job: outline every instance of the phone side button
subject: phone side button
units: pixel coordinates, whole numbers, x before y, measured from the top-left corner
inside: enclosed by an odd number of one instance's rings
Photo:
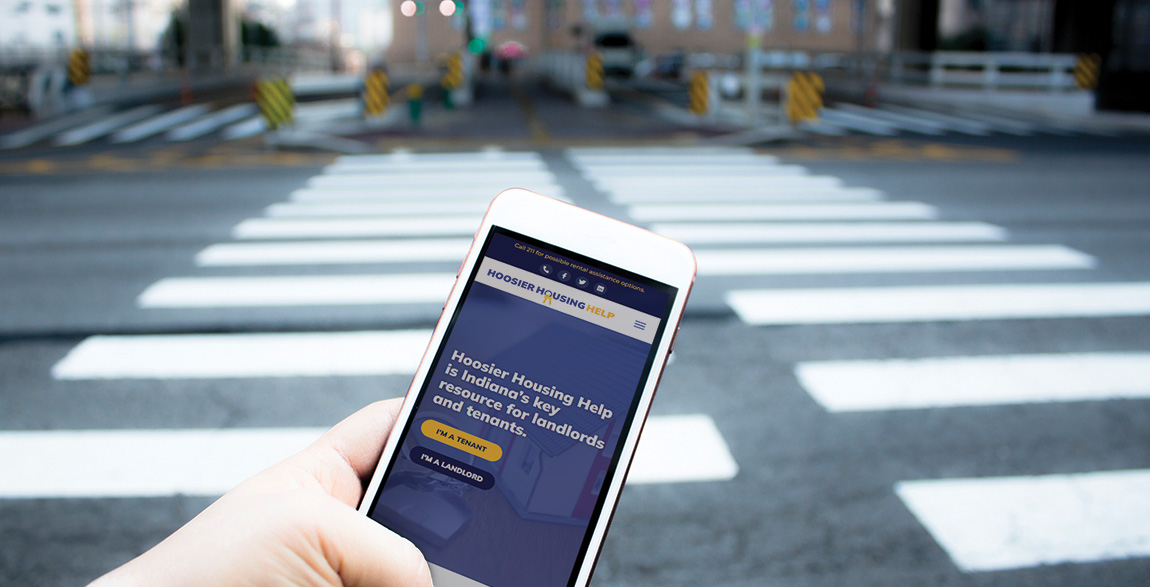
[[[674,350],[678,335],[681,328],[680,324],[676,329],[672,336],[668,351],[668,355],[672,354]]]

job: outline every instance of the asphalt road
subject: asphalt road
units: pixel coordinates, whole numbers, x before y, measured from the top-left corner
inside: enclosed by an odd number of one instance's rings
[[[811,175],[838,177],[846,186],[877,189],[886,202],[918,202],[934,208],[937,221],[986,223],[1005,231],[997,243],[1008,248],[1053,244],[1091,259],[1089,266],[1001,269],[714,273],[701,275],[670,367],[654,404],[655,417],[702,413],[713,421],[739,468],[734,479],[630,485],[625,492],[595,577],[596,585],[1143,585],[1150,573],[1144,517],[1099,538],[1111,554],[1052,553],[1038,544],[1026,552],[1048,562],[1005,562],[983,570],[961,548],[965,541],[924,523],[933,510],[912,508],[899,483],[951,479],[1034,479],[1150,469],[1150,405],[1143,386],[1130,399],[1036,399],[987,403],[964,399],[951,406],[835,410],[816,398],[797,374],[798,366],[815,362],[972,357],[1052,356],[1067,361],[1092,353],[1150,353],[1150,313],[1144,310],[1098,316],[1042,315],[1020,318],[757,324],[733,305],[729,292],[984,285],[1141,283],[1150,281],[1150,202],[1146,191],[1150,142],[1136,138],[999,138],[984,139],[819,141],[758,152],[806,167]],[[295,165],[166,167],[161,170],[16,174],[0,177],[0,439],[18,431],[244,429],[325,427],[372,400],[401,395],[410,377],[403,374],[314,377],[128,377],[60,379],[52,368],[90,336],[326,332],[428,328],[438,312],[438,303],[188,308],[143,308],[139,295],[163,278],[452,273],[454,261],[311,265],[204,267],[196,255],[213,244],[237,242],[232,228],[276,205],[325,171],[317,158]],[[73,585],[87,582],[156,543],[212,501],[209,495],[0,496],[0,584]],[[559,144],[532,149],[568,197],[578,204],[629,219],[637,210],[605,189]],[[803,245],[735,243],[721,248],[754,252]],[[543,104],[535,112],[555,136],[560,123]],[[26,460],[52,470],[58,465],[32,453]],[[693,200],[718,207],[716,191]],[[2,475],[38,474],[34,466]],[[1032,529],[1019,522],[1017,542]],[[470,145],[452,149],[483,157]],[[848,242],[845,247],[898,247]],[[727,228],[752,221],[726,218]],[[922,251],[938,244],[909,242]],[[429,172],[427,186],[444,180]],[[657,122],[656,138],[669,136]]]

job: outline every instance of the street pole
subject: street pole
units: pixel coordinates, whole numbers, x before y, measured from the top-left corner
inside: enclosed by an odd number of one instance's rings
[[[420,65],[424,65],[429,61],[428,32],[427,12],[425,9],[422,14],[417,14],[415,17],[417,21],[417,61]]]
[[[330,64],[332,72],[342,70],[341,42],[340,38],[341,32],[341,9],[340,0],[331,0],[331,37],[330,41],[331,45]]]

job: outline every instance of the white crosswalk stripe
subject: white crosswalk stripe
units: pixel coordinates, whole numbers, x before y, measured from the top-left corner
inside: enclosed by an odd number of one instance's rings
[[[641,222],[651,222],[717,220],[841,220],[845,219],[862,220],[927,220],[936,218],[937,212],[933,206],[917,202],[827,203],[809,204],[774,203],[768,204],[645,204],[632,206],[629,213],[632,218]]]
[[[152,116],[160,112],[160,107],[152,105],[145,105],[123,112],[96,120],[82,126],[67,131],[59,135],[54,140],[54,144],[62,146],[73,146],[82,144],[107,135],[118,129]]]
[[[471,244],[470,239],[422,239],[288,242],[222,243],[209,246],[196,255],[196,263],[200,266],[316,265],[335,264],[441,262],[457,262],[465,256]]]
[[[7,473],[0,478],[0,499],[35,498],[163,497],[180,495],[219,496],[246,478],[308,446],[325,431],[321,428],[263,428],[253,429],[91,430],[36,432],[0,432],[0,467]],[[709,416],[701,414],[650,417],[628,476],[629,484],[672,483],[730,480],[739,470],[723,437]]]
[[[112,143],[126,143],[138,141],[148,137],[156,135],[173,127],[204,115],[209,111],[209,107],[205,105],[192,105],[165,113],[143,121],[118,131],[112,135]]]
[[[267,276],[255,277],[205,277],[165,278],[148,287],[138,298],[137,303],[142,308],[200,308],[369,305],[380,304],[434,304],[446,299],[455,280],[453,273],[427,274]]]
[[[165,134],[165,138],[169,141],[179,142],[186,141],[201,137],[218,130],[225,126],[250,117],[258,113],[258,109],[255,104],[245,103],[231,106],[196,119],[176,127]]]
[[[805,389],[827,410],[836,412],[1014,404],[1060,401],[1090,401],[1116,399],[1150,398],[1150,353],[1068,353],[1062,354],[955,357],[866,361],[830,361],[801,363],[795,367],[796,376]]]
[[[795,222],[757,223],[740,222],[736,223],[660,223],[651,225],[651,231],[693,245],[795,243],[886,242],[919,242],[1002,241],[1007,239],[1006,231],[1000,227],[980,222],[829,222],[814,223]]]
[[[1150,469],[1047,476],[904,481],[895,486],[897,494],[948,553],[957,566],[964,571],[997,571],[1066,563],[1089,562],[1150,556],[1150,526],[1145,523],[1150,517]]]
[[[350,237],[398,236],[458,236],[472,234],[483,214],[433,217],[414,216],[406,218],[255,218],[243,221],[233,229],[233,237],[241,239],[345,238]]]
[[[721,276],[728,284],[724,300],[741,320],[752,325],[827,325],[1150,315],[1150,283],[1019,283],[846,287],[840,276],[863,273],[909,275],[921,272],[994,272],[1003,275],[1050,271],[1089,271],[1099,265],[1095,257],[1061,245],[1012,244],[1007,230],[985,222],[945,222],[946,211],[919,202],[889,202],[881,192],[845,185],[836,178],[731,170],[732,166],[776,166],[778,161],[735,151],[715,179],[702,170],[692,177],[687,162],[699,155],[689,150],[660,153],[660,164],[682,168],[673,178],[646,178],[620,170],[644,170],[641,155],[632,166],[625,153],[612,153],[609,159],[574,148],[566,154],[614,203],[624,206],[631,218],[695,247],[701,282]],[[1047,476],[902,481],[892,488],[962,571],[973,572],[1023,568],[1038,565],[1150,556],[1150,533],[1140,521],[1150,515],[1150,472],[1141,470]],[[1150,399],[1150,356],[1140,351],[800,362],[794,375],[804,390],[823,408],[833,414],[1075,402],[1140,401]],[[1023,122],[987,117],[967,118],[894,107],[881,112],[854,107],[825,111],[819,123],[889,135],[899,132],[984,134],[1051,132]],[[775,275],[835,277],[822,287],[764,289],[739,287],[740,281]]]
[[[740,249],[734,250],[703,249],[696,252],[699,275],[847,274],[852,273],[935,272],[1006,270],[1061,270],[1088,269],[1094,266],[1094,258],[1061,246],[988,246],[874,247],[787,249],[764,251]]]
[[[383,375],[406,375],[414,371],[432,333],[428,330],[321,333],[278,333],[187,335],[96,336],[87,338],[52,368],[53,378],[65,380],[106,379],[132,379],[298,377]]]

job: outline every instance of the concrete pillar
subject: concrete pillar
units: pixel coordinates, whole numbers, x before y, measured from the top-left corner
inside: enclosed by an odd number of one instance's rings
[[[188,8],[187,63],[190,70],[205,72],[220,72],[232,69],[239,64],[239,16],[233,5],[233,0],[188,0]]]

